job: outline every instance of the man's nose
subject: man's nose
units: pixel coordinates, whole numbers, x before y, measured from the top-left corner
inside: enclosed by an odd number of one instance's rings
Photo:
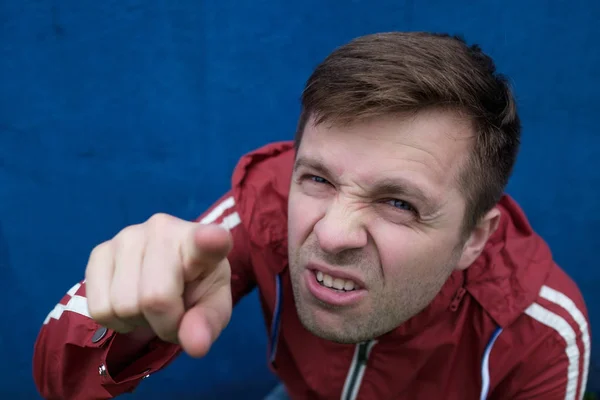
[[[354,210],[346,203],[337,198],[328,208],[323,218],[317,222],[314,228],[315,234],[322,250],[332,254],[337,254],[347,250],[361,248],[367,245],[368,237],[366,230],[361,220],[361,211]]]

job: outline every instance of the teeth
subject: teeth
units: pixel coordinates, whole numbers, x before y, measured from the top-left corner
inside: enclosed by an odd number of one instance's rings
[[[339,278],[333,278],[332,276],[325,274],[320,271],[319,270],[316,274],[317,281],[326,287],[341,290],[349,291],[354,290],[356,285],[353,281]]]
[[[344,283],[344,290],[349,291],[354,289],[355,285],[353,281],[346,280]]]
[[[344,288],[344,280],[343,280],[339,278],[335,278],[333,281],[333,285],[332,286],[336,289],[340,290]]]

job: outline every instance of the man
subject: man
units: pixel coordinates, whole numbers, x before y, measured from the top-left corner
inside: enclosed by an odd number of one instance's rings
[[[584,392],[590,356],[590,333],[584,300],[574,282],[553,262],[549,248],[531,228],[519,206],[503,191],[513,168],[520,139],[520,124],[513,96],[505,80],[495,72],[494,62],[479,49],[453,37],[422,33],[387,33],[361,37],[334,51],[318,66],[306,84],[295,142],[273,143],[242,157],[232,176],[232,189],[199,218],[200,224],[158,214],[141,224],[130,226],[92,251],[83,281],[72,288],[46,319],[35,346],[34,379],[44,398],[109,398],[134,389],[144,377],[163,368],[182,351],[196,358],[205,355],[231,317],[232,306],[253,288],[258,287],[269,336],[270,365],[282,382],[285,395],[295,399],[580,399]]]

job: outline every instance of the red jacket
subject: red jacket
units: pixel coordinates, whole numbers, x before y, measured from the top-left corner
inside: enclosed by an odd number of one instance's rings
[[[532,230],[522,210],[506,195],[499,203],[502,214],[499,228],[490,239],[482,255],[469,269],[453,274],[427,308],[397,329],[374,340],[357,345],[335,344],[314,336],[303,328],[296,313],[287,266],[287,196],[294,155],[292,144],[285,142],[268,145],[243,157],[234,171],[231,190],[199,218],[203,223],[220,223],[230,227],[234,240],[234,247],[230,255],[234,303],[258,285],[265,322],[270,332],[269,355],[271,368],[285,384],[292,399],[524,399],[565,400],[582,398],[588,373],[590,350],[590,332],[586,307],[577,286],[554,262],[547,244]],[[180,353],[180,347],[156,340],[133,362],[116,374],[106,369],[107,360],[118,360],[124,345],[122,336],[99,326],[87,316],[85,282],[74,286],[49,315],[42,327],[35,345],[34,378],[39,391],[46,399],[103,399],[133,390],[144,377],[162,369]]]

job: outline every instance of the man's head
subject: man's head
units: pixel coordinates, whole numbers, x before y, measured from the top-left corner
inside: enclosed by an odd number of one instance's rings
[[[475,46],[469,47],[459,38],[423,33],[391,33],[363,36],[336,50],[317,67],[306,85],[296,140],[297,153],[289,200],[289,246],[290,268],[296,304],[302,323],[315,334],[335,341],[358,342],[390,331],[426,307],[454,270],[467,268],[480,254],[489,236],[497,226],[499,213],[495,207],[509,178],[518,150],[520,126],[513,97],[505,80],[495,73],[493,62]],[[325,287],[331,285],[351,290],[344,291]]]

